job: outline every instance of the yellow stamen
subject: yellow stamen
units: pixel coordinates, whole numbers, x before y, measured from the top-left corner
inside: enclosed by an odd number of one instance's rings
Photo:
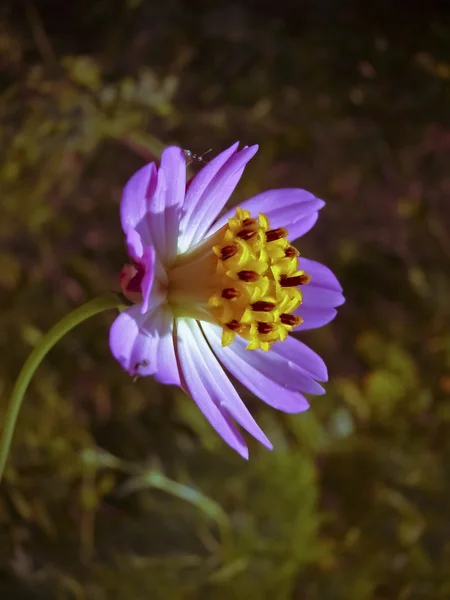
[[[260,213],[257,219],[252,217],[248,211],[237,208],[236,213],[221,229],[185,254],[178,257],[174,266],[168,273],[168,301],[177,315],[187,315],[186,311],[190,305],[189,314],[204,314],[203,320],[217,323],[223,327],[222,346],[230,345],[238,334],[248,341],[247,350],[257,349],[268,351],[273,343],[284,340],[292,329],[301,324],[302,319],[292,314],[302,303],[302,295],[299,286],[309,283],[310,276],[299,269],[299,253],[288,241],[286,228],[271,229],[268,217]]]

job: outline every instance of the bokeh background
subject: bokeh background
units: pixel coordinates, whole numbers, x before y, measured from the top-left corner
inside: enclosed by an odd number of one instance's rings
[[[298,245],[301,252],[330,266],[342,281],[347,301],[331,326],[301,335],[328,362],[330,377],[326,396],[313,398],[309,413],[284,416],[241,391],[276,448],[272,454],[250,440],[251,459],[247,464],[224,444],[186,395],[145,378],[134,383],[110,357],[107,339],[114,310],[94,318],[63,339],[39,369],[26,396],[0,497],[0,598],[7,600],[191,600],[195,599],[234,600],[434,600],[450,598],[450,300],[450,122],[450,4],[433,0],[359,2],[348,0],[272,1],[130,0],[3,0],[0,9],[1,120],[0,279],[0,419],[21,365],[44,331],[76,306],[108,290],[126,258],[118,214],[121,189],[129,176],[172,142],[199,154],[211,148],[214,155],[236,140],[261,145],[234,196],[234,203],[266,188],[301,186],[328,200],[317,225]]]

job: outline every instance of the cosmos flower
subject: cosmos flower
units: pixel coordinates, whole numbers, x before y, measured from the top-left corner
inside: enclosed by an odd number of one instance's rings
[[[121,272],[121,289],[132,304],[115,319],[110,332],[110,346],[115,359],[133,376],[153,376],[160,382],[179,386],[192,397],[207,419],[228,444],[244,457],[248,458],[247,446],[235,422],[268,448],[273,447],[235,390],[226,371],[267,404],[286,413],[303,412],[309,405],[303,394],[323,394],[324,390],[318,381],[327,381],[327,369],[322,359],[290,333],[323,326],[334,318],[337,306],[344,302],[341,287],[329,268],[301,256],[291,243],[313,227],[325,202],[300,189],[279,189],[263,192],[246,201],[238,208],[219,216],[241,177],[247,162],[256,154],[257,146],[246,147],[239,152],[235,144],[205,165],[186,185],[186,153],[179,147],[169,147],[163,152],[160,165],[148,164],[133,175],[124,188],[121,204],[121,220],[131,261]]]

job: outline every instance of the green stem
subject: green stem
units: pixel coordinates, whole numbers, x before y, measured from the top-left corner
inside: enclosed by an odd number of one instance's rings
[[[0,482],[2,477],[7,459],[9,454],[14,431],[24,395],[31,379],[38,366],[49,351],[63,336],[80,323],[93,316],[108,309],[119,308],[122,304],[116,294],[110,293],[85,303],[64,317],[43,336],[24,364],[14,387],[5,417],[0,444]]]

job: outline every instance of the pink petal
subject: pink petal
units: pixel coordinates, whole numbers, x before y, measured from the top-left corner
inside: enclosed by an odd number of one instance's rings
[[[300,256],[300,268],[305,270],[308,273],[312,275],[312,279],[310,283],[317,287],[319,287],[335,291],[342,292],[342,288],[338,280],[331,270],[321,263]]]
[[[302,286],[303,303],[294,313],[302,317],[302,309],[330,309],[342,305],[345,301],[340,284],[330,269],[318,262],[300,257],[300,268],[304,270],[311,275],[311,281],[306,285]]]
[[[318,287],[311,284],[312,282],[302,290],[303,300],[303,305],[307,307],[322,308],[327,308],[340,306],[346,301],[341,292]]]
[[[226,150],[219,154],[206,164],[190,181],[186,191],[182,219],[181,217],[180,230],[179,251],[184,251],[189,248],[190,244],[189,224],[193,214],[202,198],[205,194],[209,185],[217,176],[220,170],[230,158],[236,154],[239,143],[238,141]]]
[[[249,356],[255,351],[246,351],[240,344],[237,338],[230,346],[223,348],[221,344],[221,331],[220,327],[206,323],[202,323],[203,330],[211,347],[218,358],[231,373],[237,379],[254,394],[269,405],[287,413],[297,413],[308,409],[309,404],[302,394],[294,390],[297,375],[294,371],[285,384],[277,383],[274,378],[278,378],[276,371],[280,364],[274,355],[270,356],[271,352],[266,353],[266,360],[257,368],[251,363],[253,359]]]
[[[265,191],[240,204],[241,208],[249,211],[253,216],[257,216],[260,211],[269,217],[271,228],[283,227],[287,228],[289,241],[293,241],[308,231],[316,222],[319,210],[325,205],[324,201],[317,198],[307,191],[295,188],[288,188]],[[235,209],[231,209],[212,226],[211,232],[215,231],[225,224],[227,220],[235,214]]]
[[[140,234],[134,229],[129,229],[126,233],[126,243],[129,256],[137,263],[142,263],[145,268],[145,263],[148,258],[143,259],[144,249]],[[167,283],[167,275],[165,270],[161,263],[160,259],[155,253],[154,259],[152,259],[154,275],[154,277],[163,283]],[[145,247],[150,249],[150,246]]]
[[[258,146],[253,146],[236,153],[237,143],[219,155],[204,167],[194,178],[189,185],[186,195],[184,207],[185,211],[181,220],[179,246],[179,252],[183,252],[198,242],[205,236],[213,222],[230,197],[241,177],[247,163],[257,152]]]
[[[130,254],[134,259],[142,246],[155,245],[158,257],[164,264],[173,260],[176,254],[179,222],[184,199],[186,183],[186,167],[183,149],[174,146],[165,149],[162,155],[159,170],[153,162],[142,168],[130,178],[123,191],[121,203],[121,216],[122,226],[128,237],[129,230],[136,230],[141,239],[140,245],[135,235],[130,236],[128,243]]]
[[[134,229],[131,228],[126,231],[126,243],[128,251],[128,255],[134,260],[138,263],[143,253],[143,246],[141,237],[139,233]]]
[[[160,381],[180,385],[180,382],[173,344],[173,320],[165,307],[157,306],[151,313],[141,314],[139,305],[133,305],[120,314],[113,323],[110,330],[110,347],[113,355],[125,370],[132,375],[146,376],[153,375]]]
[[[191,329],[196,346],[196,351],[201,358],[206,368],[200,368],[199,371],[206,386],[209,389],[211,397],[223,408],[246,430],[261,443],[271,449],[272,445],[257,424],[239,396],[206,342],[204,335],[198,323],[191,322]]]
[[[173,146],[165,149],[162,154],[157,183],[154,193],[148,196],[148,221],[153,243],[156,247],[157,253],[165,265],[172,262],[176,256],[179,222],[184,199],[186,183],[186,166],[184,152],[181,148]]]
[[[157,364],[154,376],[156,380],[164,384],[181,386],[179,368],[175,352],[174,337],[174,320],[172,311],[165,307],[165,309],[156,311],[154,315],[154,327],[159,331],[164,333],[159,339],[157,354]]]
[[[153,285],[155,273],[155,260],[156,256],[153,246],[148,246],[143,250],[143,254],[140,263],[144,265],[145,271],[141,286],[142,295],[143,297],[141,307],[141,313],[143,314],[148,311],[150,296]]]
[[[154,163],[150,163],[135,173],[126,184],[122,195],[120,212],[121,216],[122,228],[126,234],[130,229],[135,229],[141,237],[142,245],[152,245],[152,238],[147,215],[148,211],[147,202],[148,197],[152,195],[156,188],[158,176],[156,167]]]
[[[333,320],[337,313],[336,309],[332,308],[314,308],[302,305],[294,313],[304,319],[304,321],[296,332],[300,333],[303,331],[321,327],[327,324]]]
[[[277,351],[280,347],[284,347],[286,342],[278,343],[274,344],[269,352],[265,352],[261,350],[251,351],[246,350],[248,342],[238,335],[229,348],[249,365],[261,373],[267,376],[274,382],[285,388],[310,394],[321,395],[325,393],[323,387],[313,380],[317,378],[309,372],[299,361],[291,360],[288,353],[286,361],[286,353],[278,355]],[[205,324],[203,328],[207,337],[213,332],[217,340],[221,339],[221,328],[215,325]],[[311,356],[307,358],[313,360],[319,363],[317,369],[319,370],[323,364],[322,359],[311,350],[308,349]],[[225,347],[224,352],[228,351]]]
[[[309,215],[304,217],[304,218],[297,221],[289,227],[288,232],[288,238],[290,242],[293,242],[304,235],[312,229],[318,220],[319,214],[318,212],[314,212]]]
[[[326,365],[319,355],[318,355],[305,344],[291,335],[289,335],[285,341],[274,344],[268,353],[273,353],[283,360],[287,361],[296,367],[307,376],[316,380],[324,382],[328,380],[328,375]]]
[[[222,406],[216,385],[210,378],[204,352],[197,345],[197,341],[194,328],[198,328],[198,322],[186,319],[177,319],[177,352],[180,366],[182,387],[194,400],[209,422],[225,441],[244,458],[248,459],[248,451],[245,441],[231,419],[226,409]],[[206,356],[211,353],[208,347]]]

